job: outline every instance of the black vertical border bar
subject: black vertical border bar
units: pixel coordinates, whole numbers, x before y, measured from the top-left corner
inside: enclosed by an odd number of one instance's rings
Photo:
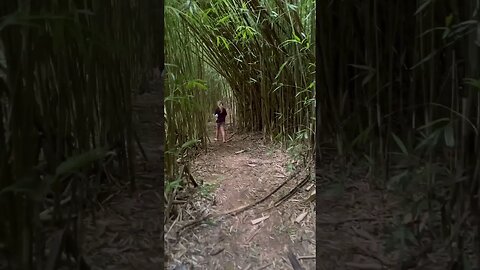
[[[161,173],[158,180],[158,191],[163,197],[164,191],[164,157],[165,143],[164,108],[164,93],[165,65],[164,42],[165,27],[164,12],[164,0],[150,0],[154,11],[155,11],[154,21],[152,21],[153,26],[157,33],[156,38],[158,38],[155,43],[158,45],[158,52],[155,56],[154,63],[160,72],[160,76],[159,93],[162,103],[158,104],[159,108],[158,122],[160,125],[160,133],[158,134],[160,137],[160,155],[159,166],[161,170]],[[161,269],[166,269],[165,254],[164,231],[164,215],[165,203],[163,199],[162,199],[159,206],[162,210],[160,216],[158,217],[160,226],[160,238],[161,240],[159,244],[160,249],[159,252],[163,259],[161,261]]]
[[[320,195],[318,184],[320,163],[321,152],[320,147],[320,137],[319,135],[321,130],[320,99],[320,93],[318,84],[320,76],[319,64],[320,55],[319,40],[318,40],[320,28],[320,11],[319,2],[329,0],[317,0],[315,6],[315,70],[315,81],[316,79],[315,88],[315,110],[316,112],[315,117],[316,121],[315,126],[315,167],[316,197],[316,210],[320,206],[319,193]],[[315,233],[316,247],[316,264],[321,263],[317,251],[320,249],[318,235],[319,234]],[[319,227],[319,218],[318,213],[315,214],[316,221],[315,232]]]

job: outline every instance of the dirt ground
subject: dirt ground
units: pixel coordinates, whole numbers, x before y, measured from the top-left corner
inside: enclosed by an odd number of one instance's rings
[[[287,255],[287,250],[291,250],[304,269],[315,269],[315,202],[304,202],[315,189],[313,175],[307,175],[306,171],[293,178],[269,199],[253,208],[234,215],[228,215],[208,220],[202,224],[190,229],[186,229],[178,233],[178,229],[193,219],[201,217],[205,213],[222,213],[258,201],[288,179],[289,172],[287,168],[288,158],[284,150],[264,144],[259,134],[235,134],[229,142],[225,143],[212,141],[206,153],[197,157],[191,167],[193,177],[204,184],[189,201],[187,206],[177,207],[181,213],[177,221],[166,226],[166,251],[169,261],[169,269],[233,269],[293,269]],[[278,206],[267,210],[276,200],[290,191],[305,177],[309,177],[309,181],[289,200]],[[263,221],[253,224],[252,221],[263,217]],[[298,222],[294,222],[300,215],[304,217]]]

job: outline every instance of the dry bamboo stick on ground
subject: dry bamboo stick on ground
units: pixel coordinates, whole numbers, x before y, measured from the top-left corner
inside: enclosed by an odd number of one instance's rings
[[[212,213],[206,215],[198,219],[188,223],[180,228],[178,231],[178,235],[179,234],[187,228],[192,227],[193,227],[210,218],[215,218],[227,215],[234,215],[251,208],[263,202],[269,198],[279,190],[287,183],[297,175],[300,171],[301,170],[297,170],[281,184],[274,190],[267,195],[261,199],[257,201],[250,204],[244,205],[237,208],[226,211],[226,212],[214,214]]]

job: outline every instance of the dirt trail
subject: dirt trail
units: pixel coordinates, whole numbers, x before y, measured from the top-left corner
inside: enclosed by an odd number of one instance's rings
[[[288,201],[267,211],[267,206],[272,206],[275,201],[287,193],[306,177],[306,172],[302,172],[290,181],[269,199],[251,209],[232,216],[226,216],[208,220],[199,226],[180,232],[178,239],[176,233],[184,224],[207,213],[221,213],[260,200],[287,179],[290,172],[286,168],[289,161],[285,151],[276,147],[264,145],[260,135],[252,134],[248,135],[236,134],[231,141],[225,143],[212,141],[209,145],[207,153],[196,158],[191,168],[193,178],[204,183],[189,200],[188,204],[177,208],[181,213],[175,224],[167,224],[166,245],[166,253],[169,258],[169,269],[188,269],[192,266],[196,269],[293,269],[285,251],[290,248],[305,269],[315,269],[315,216],[314,203],[305,202],[305,200],[315,188],[313,181],[309,181]],[[302,212],[307,214],[299,223],[293,222]],[[253,225],[252,220],[267,216],[265,220]],[[187,268],[180,268],[181,264]]]

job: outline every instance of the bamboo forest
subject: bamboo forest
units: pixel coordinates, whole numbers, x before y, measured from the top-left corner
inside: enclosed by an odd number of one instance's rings
[[[315,87],[315,65],[314,44],[315,8],[314,1],[239,1],[235,0],[203,1],[166,0],[165,5],[165,186],[165,252],[167,269],[291,269],[291,263],[315,270],[315,194],[314,175]],[[213,116],[221,106],[226,110],[225,120]],[[224,124],[225,137],[216,128]]]
[[[158,1],[140,0],[123,1],[83,0],[60,1],[54,0],[1,0],[0,8],[0,269],[16,270],[97,269],[158,269],[163,260],[162,250],[163,238],[159,218],[163,212],[163,199],[157,195],[162,183],[161,149],[162,129],[157,123],[162,116],[163,104],[158,82],[163,61],[162,3]]]
[[[317,1],[317,85],[316,184],[318,189],[316,234],[317,240],[317,269],[480,269],[479,183],[480,161],[478,157],[480,147],[479,66],[480,25],[479,0],[441,1],[424,0],[416,1],[393,0],[389,1],[366,0],[362,1]],[[334,200],[325,196],[326,190]]]
[[[480,104],[480,0],[359,0],[355,1],[271,0],[1,0],[0,5],[0,270],[228,269],[257,270],[266,269],[471,270],[480,269]]]

